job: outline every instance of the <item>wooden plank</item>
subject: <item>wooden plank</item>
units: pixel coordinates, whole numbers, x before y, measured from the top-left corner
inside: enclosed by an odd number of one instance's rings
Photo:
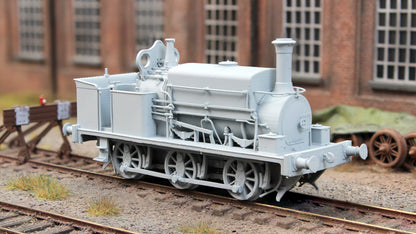
[[[57,120],[57,113],[58,105],[59,104],[55,103],[54,104],[50,104],[43,106],[36,106],[30,107],[29,112],[29,122],[31,123],[38,122],[53,121]],[[3,121],[5,126],[15,126],[16,122],[16,118],[15,117],[16,113],[14,108],[10,109],[3,110]],[[70,117],[76,117],[77,113],[77,106],[76,102],[71,102],[70,113]]]

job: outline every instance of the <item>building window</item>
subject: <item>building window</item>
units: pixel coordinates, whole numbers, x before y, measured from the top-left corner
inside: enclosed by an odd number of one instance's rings
[[[75,57],[74,59],[76,63],[98,65],[101,63],[100,56],[100,4],[99,0],[74,0],[74,23],[75,41],[74,45],[75,49]]]
[[[35,61],[44,59],[44,36],[43,13],[43,0],[18,0],[18,15],[19,23],[18,21],[19,39],[19,50],[18,57],[27,60],[33,60]]]
[[[205,0],[204,6],[205,16],[205,41],[206,45],[205,50],[205,60],[209,63],[216,63],[227,60],[236,61],[237,57],[237,45],[238,41],[237,36],[238,24],[238,20],[237,16],[238,12],[238,0]]]
[[[135,26],[136,50],[148,48],[157,40],[163,40],[164,28],[164,10],[163,12],[164,4],[164,0],[135,0]]]
[[[376,20],[374,58],[374,69],[373,73],[374,81],[384,81],[398,83],[402,83],[406,82],[416,84],[416,2],[411,0],[378,0],[376,6]]]
[[[297,43],[294,49],[293,63],[293,73],[294,77],[315,77],[320,78],[321,51],[322,31],[322,0],[285,0],[283,6],[283,33],[286,37],[293,38]]]

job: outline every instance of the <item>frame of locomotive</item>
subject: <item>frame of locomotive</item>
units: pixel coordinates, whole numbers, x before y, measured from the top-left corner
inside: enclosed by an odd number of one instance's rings
[[[330,128],[322,125],[312,125],[310,105],[301,94],[306,90],[291,85],[291,58],[295,40],[284,38],[273,41],[276,49],[276,69],[238,66],[235,62],[226,61],[219,64],[179,64],[179,52],[174,47],[174,39],[166,39],[167,46],[157,40],[151,48],[139,51],[135,59],[140,73],[132,73],[109,75],[107,69],[102,76],[75,79],[77,90],[77,125],[66,124],[63,128],[66,135],[72,134],[72,141],[79,143],[90,140],[97,140],[99,155],[95,160],[103,162],[105,167],[112,162],[115,171],[125,178],[138,179],[145,175],[168,179],[178,189],[192,189],[199,185],[226,189],[234,197],[241,200],[253,200],[273,192],[277,192],[277,201],[297,183],[310,183],[316,187],[315,182],[325,169],[351,161],[351,156],[367,157],[367,150],[365,146],[353,147],[350,140],[337,143],[330,143]]]

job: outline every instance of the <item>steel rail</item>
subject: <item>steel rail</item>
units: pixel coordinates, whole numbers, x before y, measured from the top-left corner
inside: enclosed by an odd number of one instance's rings
[[[89,228],[96,232],[105,233],[133,234],[138,232],[134,232],[123,229],[122,228],[112,227],[89,221],[58,214],[46,211],[39,210],[20,205],[8,203],[0,200],[0,207],[3,209],[10,210],[37,217],[43,219],[51,219],[58,222],[68,224],[75,227]],[[12,230],[2,228],[8,232],[12,231],[13,232],[17,232]]]
[[[6,228],[0,227],[0,233],[16,234],[23,234],[25,233],[21,232],[13,230]]]
[[[306,194],[302,194],[294,192],[287,192],[287,196],[293,197],[299,199],[303,199],[310,202],[315,203],[326,205],[331,205],[338,208],[347,209],[353,210],[354,209],[360,212],[365,213],[369,213],[378,214],[385,217],[392,218],[403,218],[408,220],[416,224],[416,213],[388,208],[370,205],[366,205],[357,203],[353,203],[348,201],[335,200],[335,199],[320,197]]]
[[[31,159],[26,163],[28,163],[39,166],[52,167],[61,171],[67,171],[82,173],[88,175],[95,176],[107,179],[114,180],[132,185],[140,186],[151,189],[158,192],[167,192],[184,196],[191,196],[198,200],[204,200],[209,199],[219,203],[228,204],[237,207],[245,207],[257,211],[263,212],[267,211],[282,217],[293,216],[300,220],[312,220],[317,219],[321,220],[323,225],[336,227],[338,226],[351,231],[371,231],[379,233],[414,233],[408,231],[387,227],[339,218],[293,209],[260,203],[236,200],[236,199],[202,192],[185,190],[179,190],[172,187],[138,180],[130,180],[114,176],[106,175],[81,169],[67,167],[65,166],[42,162]],[[18,161],[16,157],[0,154],[0,157],[6,158]],[[388,210],[390,215],[396,210],[385,208],[379,207],[378,211]],[[357,204],[361,209],[365,210],[367,206],[365,205]],[[81,158],[93,161],[91,158],[80,156]],[[397,210],[396,215],[404,212]],[[326,198],[320,198],[323,204]],[[412,214],[411,212],[405,212],[408,216]],[[347,206],[349,202],[344,202]],[[367,209],[372,209],[369,205]],[[341,200],[339,204],[343,204]],[[54,151],[47,151],[51,153]],[[352,207],[346,207],[350,209]]]

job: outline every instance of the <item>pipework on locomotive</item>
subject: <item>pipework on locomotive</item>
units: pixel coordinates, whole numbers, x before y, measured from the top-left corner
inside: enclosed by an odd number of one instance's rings
[[[216,64],[189,63],[179,64],[179,52],[174,46],[174,39],[166,39],[166,47],[162,41],[156,41],[151,48],[139,51],[135,60],[140,72],[110,75],[106,69],[104,76],[80,78],[75,79],[77,94],[77,125],[66,124],[63,128],[66,135],[72,134],[72,140],[77,143],[96,139],[99,155],[95,160],[103,162],[105,167],[111,163],[117,173],[126,178],[138,179],[146,175],[168,179],[178,189],[192,189],[200,185],[226,189],[234,198],[242,200],[254,200],[276,191],[276,201],[280,200],[285,193],[297,184],[310,183],[316,187],[315,182],[325,169],[349,162],[353,156],[367,157],[367,149],[364,144],[359,147],[351,147],[351,141],[330,143],[330,127],[312,123],[311,107],[302,93],[306,90],[292,85],[291,76],[292,54],[296,42],[288,37],[273,40],[276,52],[276,68],[240,66],[235,62],[227,61]]]

